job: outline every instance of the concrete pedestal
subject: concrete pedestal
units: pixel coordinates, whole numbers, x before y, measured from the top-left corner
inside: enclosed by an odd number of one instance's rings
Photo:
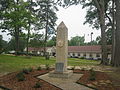
[[[69,70],[65,72],[59,72],[53,71],[49,73],[49,77],[60,78],[69,78],[71,75],[72,77],[73,71]]]

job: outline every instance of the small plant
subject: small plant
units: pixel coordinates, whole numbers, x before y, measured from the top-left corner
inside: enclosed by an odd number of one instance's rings
[[[80,57],[80,59],[85,59],[85,57]]]
[[[90,71],[90,75],[89,80],[93,81],[96,80],[96,73],[92,68]]]
[[[75,66],[74,65],[71,69],[71,70],[75,70]]]
[[[21,71],[24,72],[22,73],[29,74],[29,70],[25,68]]]
[[[38,71],[42,69],[40,65],[37,69]]]
[[[95,70],[92,68],[88,70],[91,72]]]
[[[85,71],[85,68],[82,68],[81,71]]]
[[[19,82],[20,81],[24,81],[25,80],[25,76],[24,76],[23,72],[19,72],[16,76]]]
[[[36,88],[40,88],[42,86],[40,82],[36,82],[35,86],[33,87]]]
[[[48,70],[50,69],[50,65],[48,64],[45,65],[47,71]]]
[[[32,72],[33,70],[32,66],[31,68],[30,66],[28,69],[29,72]]]

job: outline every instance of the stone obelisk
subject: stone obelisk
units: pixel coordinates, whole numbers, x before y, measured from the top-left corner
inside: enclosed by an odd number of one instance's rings
[[[68,50],[68,30],[64,23],[65,22],[61,22],[57,28],[57,35],[56,42],[57,40],[56,45],[56,58],[55,71],[51,73],[50,72],[50,76],[55,77],[60,77],[64,78],[65,77],[66,78],[72,75],[72,72],[67,70],[67,64]]]
[[[57,35],[56,42],[57,40],[56,47],[56,66],[55,71],[58,72],[66,72],[67,70],[67,63],[68,49],[68,30],[64,23],[62,22],[61,22],[57,29]]]

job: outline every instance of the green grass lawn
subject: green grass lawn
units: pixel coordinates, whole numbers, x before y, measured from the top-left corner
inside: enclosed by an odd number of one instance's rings
[[[27,67],[38,67],[40,65],[46,65],[44,64],[54,65],[55,63],[55,58],[50,58],[49,60],[45,60],[44,57],[32,57],[29,59],[24,56],[19,56],[5,55],[0,55],[0,73],[3,72],[10,72],[20,70]],[[69,58],[68,61],[68,65],[74,66],[89,65],[96,65],[100,62],[99,61],[89,60],[84,60],[76,58]]]

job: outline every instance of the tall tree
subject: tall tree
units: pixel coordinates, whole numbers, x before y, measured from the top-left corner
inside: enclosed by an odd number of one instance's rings
[[[2,11],[2,15],[3,19],[2,17],[2,22],[0,26],[1,26],[2,30],[6,31],[7,30],[11,33],[8,33],[15,37],[15,41],[16,45],[15,44],[16,48],[16,55],[19,51],[19,36],[20,32],[24,29],[22,28],[27,28],[27,17],[30,15],[32,15],[26,10],[26,6],[28,5],[28,3],[23,1],[24,0],[8,0],[8,6],[4,11],[3,13]]]
[[[101,64],[105,64],[103,65],[107,64],[107,55],[106,40],[106,34],[105,32],[107,27],[105,21],[105,13],[107,5],[107,4],[109,0],[64,0],[65,5],[67,6],[74,5],[72,4],[76,5],[80,3],[83,4],[83,7],[88,7],[88,6],[90,7],[88,11],[87,10],[87,15],[86,19],[87,19],[89,20],[85,20],[91,24],[95,24],[94,25],[95,28],[99,28],[100,26],[101,30],[101,38],[102,46],[101,44],[102,53],[102,57]],[[63,0],[58,0],[58,2],[61,6],[61,1]],[[93,23],[92,19],[93,20],[94,19],[96,23]],[[91,13],[91,11],[93,12],[95,13]],[[88,17],[89,15],[89,18]],[[94,17],[91,17],[92,16]]]
[[[84,40],[85,42],[84,36],[80,37],[82,36],[75,36],[74,38],[73,36],[69,42],[69,46],[77,46],[84,45]]]
[[[49,41],[48,39],[47,46],[49,47],[57,45],[56,44],[56,36],[53,36]]]
[[[31,29],[34,29],[32,28],[33,26],[36,26],[32,24],[35,24],[35,21],[37,20],[37,18],[35,13],[36,13],[35,8],[37,6],[35,2],[33,2],[33,0],[27,0],[28,4],[27,8],[26,9],[29,11],[30,14],[32,15],[29,17],[29,14],[27,18],[28,19],[28,30],[27,31],[29,32],[27,33],[27,43],[26,43],[27,50],[26,51],[27,51],[27,55],[28,55],[29,39],[30,38],[30,31],[31,31]],[[32,26],[32,27],[31,26]]]
[[[33,34],[31,39],[30,40],[29,45],[30,43],[30,47],[43,47],[44,45],[44,35],[42,34]]]
[[[44,29],[45,29],[45,33],[44,48],[44,56],[46,53],[47,42],[48,38],[49,30],[52,30],[54,33],[55,29],[54,26],[57,24],[55,23],[57,19],[57,17],[55,11],[57,11],[58,10],[54,2],[54,0],[39,0],[38,2],[37,0],[38,7],[39,5],[38,13],[38,17],[40,17],[40,22],[41,22]]]
[[[5,51],[5,49],[7,46],[7,42],[4,40],[3,39],[2,35],[0,35],[0,54]]]
[[[107,53],[106,40],[106,34],[105,29],[106,31],[105,18],[105,4],[104,0],[93,0],[94,4],[97,9],[98,17],[99,23],[100,21],[101,33],[101,38],[102,44],[101,42],[102,46],[101,45],[102,53],[102,59],[101,64],[107,65],[105,64],[107,64],[106,60],[107,62]]]
[[[116,24],[115,37],[115,55],[114,53],[115,58],[114,56],[113,66],[117,66],[116,67],[120,66],[120,54],[119,56],[120,50],[120,0],[115,0],[116,10],[116,15],[115,13],[116,20]]]

